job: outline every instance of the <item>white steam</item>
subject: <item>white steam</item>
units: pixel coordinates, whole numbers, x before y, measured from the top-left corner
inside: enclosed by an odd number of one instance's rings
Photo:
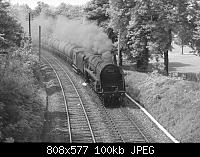
[[[40,25],[42,29],[42,37],[48,37],[48,38],[52,37],[58,39],[58,40],[67,42],[74,43],[92,51],[95,53],[101,54],[105,52],[108,53],[112,48],[112,43],[111,41],[103,31],[103,30],[94,24],[86,22],[85,21],[83,25],[83,21],[79,20],[70,20],[65,17],[61,16],[54,18],[48,17],[44,15],[40,15],[32,21],[31,22],[31,31],[33,44],[34,43],[38,44],[39,32],[38,30]],[[25,31],[28,33],[28,21],[25,20],[25,17],[29,17],[21,9],[18,14],[18,18],[21,22],[22,26],[23,26]]]

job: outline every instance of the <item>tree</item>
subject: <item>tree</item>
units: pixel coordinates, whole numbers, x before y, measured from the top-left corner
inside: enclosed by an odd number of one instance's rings
[[[4,75],[9,63],[9,57],[8,52],[10,52],[12,47],[19,46],[20,46],[22,38],[22,32],[23,34],[22,28],[17,22],[11,15],[9,12],[9,3],[5,2],[4,2],[1,0],[0,1],[0,40],[0,51],[1,55],[2,53],[6,54],[6,56],[0,58],[0,81],[1,81]]]
[[[44,10],[48,10],[49,9],[49,5],[43,2],[39,1],[38,0],[37,5],[34,10],[33,13],[34,16],[39,16],[43,10],[44,13]]]
[[[88,3],[84,9],[85,15],[86,13],[86,18],[89,20],[93,21],[97,21],[97,25],[100,26],[105,25],[106,28],[107,26],[107,24],[105,24],[109,22],[105,22],[109,20],[109,16],[107,12],[107,8],[109,8],[109,0],[92,0],[89,2]]]
[[[132,16],[129,27],[128,35],[130,42],[130,46],[132,49],[131,53],[136,58],[138,68],[143,68],[144,72],[147,67],[149,57],[153,54],[156,54],[156,56],[164,56],[164,70],[166,75],[168,75],[168,51],[172,48],[171,44],[173,39],[173,35],[176,34],[181,41],[182,44],[187,44],[191,43],[192,39],[192,33],[194,29],[194,22],[191,22],[191,19],[195,17],[188,8],[189,5],[188,0],[145,0],[136,0],[136,7],[132,11]]]
[[[194,28],[192,34],[192,38],[190,44],[191,47],[196,50],[199,55],[200,53],[200,21],[199,23],[200,19],[200,5],[199,1],[193,0],[189,0],[189,5],[188,10],[190,11],[190,15],[189,20],[190,23],[193,27]]]
[[[10,14],[8,8],[10,6],[8,2],[4,2],[1,0],[0,1],[0,32],[1,36],[0,43],[0,49],[7,49],[12,46],[20,46],[20,45],[22,38],[22,27],[17,22]]]
[[[81,18],[83,15],[83,10],[81,6],[75,6],[64,3],[61,3],[56,9],[56,15],[61,15],[67,17],[71,19],[77,18]]]
[[[178,12],[177,17],[178,15],[178,22],[177,24],[179,25],[179,29],[177,34],[178,44],[181,45],[182,49],[182,55],[183,53],[183,49],[184,45],[188,45],[191,38],[192,32],[190,26],[190,24],[188,22],[188,14],[189,16],[188,7],[188,0],[181,0],[183,1],[178,1],[177,4],[177,8]]]
[[[125,0],[109,0],[109,2],[110,8],[107,9],[110,17],[110,21],[109,25],[112,27],[115,32],[118,32],[119,44],[118,42],[119,49],[118,47],[119,55],[119,64],[121,67],[122,63],[122,50],[126,55],[128,50],[127,43],[128,41],[126,37],[127,33],[127,27],[131,18],[130,14],[130,10],[135,6],[135,2],[132,0],[127,0],[125,4],[124,1]]]
[[[148,67],[149,58],[150,54],[149,52],[148,43],[150,42],[151,36],[152,27],[151,23],[151,19],[153,11],[152,12],[151,5],[151,1],[149,0],[143,0],[139,1],[135,1],[136,3],[134,7],[131,11],[131,19],[129,23],[128,30],[128,43],[131,51],[130,52],[132,56],[136,61],[137,65],[137,69],[140,71],[146,71]]]
[[[168,56],[168,51],[172,49],[171,45],[172,43],[173,38],[173,34],[176,34],[180,41],[181,41],[181,45],[186,45],[190,43],[192,37],[193,25],[194,24],[191,24],[189,20],[190,14],[188,7],[189,5],[188,0],[180,0],[182,1],[176,0],[159,0],[155,1],[151,1],[153,2],[154,9],[157,13],[158,17],[156,22],[153,24],[155,24],[155,28],[153,32],[154,34],[154,43],[159,46],[155,49],[158,51],[164,56],[164,71],[167,76],[168,74],[168,61],[169,63]]]

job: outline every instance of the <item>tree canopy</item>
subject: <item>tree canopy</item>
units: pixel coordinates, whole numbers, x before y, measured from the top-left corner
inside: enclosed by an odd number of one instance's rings
[[[104,29],[108,36],[112,41],[116,49],[117,41],[117,37],[120,31],[120,44],[119,48],[128,59],[134,62],[136,62],[138,70],[146,71],[148,66],[149,60],[155,57],[157,61],[160,58],[164,58],[164,70],[167,75],[168,73],[168,51],[172,49],[172,43],[175,38],[178,44],[183,46],[186,45],[191,47],[196,51],[200,53],[200,8],[200,4],[198,0],[92,0],[83,7],[69,5],[62,2],[57,8],[52,8],[43,2],[38,2],[38,6],[32,12],[33,16],[38,16],[42,13],[48,16],[55,17],[59,15],[65,16],[71,19],[77,18],[81,19],[84,17],[92,22],[96,22],[98,26],[104,28]],[[3,29],[1,29],[0,36],[0,40],[5,42]],[[6,6],[1,7],[1,12],[7,8],[6,3],[0,3]],[[7,29],[5,21],[7,20],[1,20],[4,22],[4,26],[0,26]],[[15,38],[8,39],[10,41]]]
[[[109,14],[108,16],[107,10],[109,7],[109,0],[92,0],[84,7],[84,11],[86,15],[86,18],[93,21],[96,21],[98,26],[105,25],[104,21],[105,23],[109,18]]]
[[[175,36],[178,41],[180,45],[187,45],[200,53],[200,15],[200,2],[197,0],[125,0],[102,0],[92,0],[85,9],[86,17],[90,20],[96,20],[98,24],[107,19],[107,25],[114,30],[115,34],[118,34],[119,30],[121,31],[121,47],[123,51],[132,61],[136,61],[138,69],[140,69],[143,71],[147,70],[149,59],[153,57],[160,58],[164,58],[164,70],[167,75],[168,73],[168,51],[172,49],[172,42]]]
[[[5,1],[0,0],[0,34],[0,49],[6,49],[10,47],[11,46],[16,46],[14,45],[20,46],[20,44],[22,37],[22,28],[18,22],[10,15],[9,8],[10,4],[7,2],[3,2]]]

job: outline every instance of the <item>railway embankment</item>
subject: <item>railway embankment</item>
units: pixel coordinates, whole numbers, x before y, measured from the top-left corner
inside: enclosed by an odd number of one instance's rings
[[[200,84],[195,82],[187,81],[176,78],[171,78],[157,74],[148,74],[131,71],[126,71],[126,76],[127,92],[134,98],[141,103],[148,112],[162,125],[177,139],[182,142],[200,142]]]
[[[19,49],[11,53],[9,57],[8,63],[6,68],[0,67],[1,78],[0,76],[0,142],[41,142],[40,136],[42,131],[44,115],[44,101],[43,97],[45,93],[43,89],[40,87],[39,82],[36,78],[37,76],[37,61],[36,63],[37,56],[34,55],[34,52],[29,52],[25,49]]]

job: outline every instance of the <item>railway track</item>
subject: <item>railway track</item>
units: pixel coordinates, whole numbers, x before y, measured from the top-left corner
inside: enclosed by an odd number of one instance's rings
[[[103,116],[106,120],[104,121],[107,125],[110,130],[112,138],[113,139],[112,142],[123,142],[140,143],[145,143],[154,142],[154,140],[147,134],[142,131],[135,120],[126,109],[122,107],[114,108],[105,108],[105,106],[101,103],[99,103],[95,105],[97,106],[97,107]],[[162,126],[158,126],[160,124],[157,124],[153,118],[148,115],[147,116],[153,121],[158,127],[161,131],[162,130],[173,142],[178,143],[178,141],[174,138],[165,130],[164,131],[163,130]],[[133,99],[126,94],[126,97],[138,105]],[[143,111],[144,109],[139,106],[140,109],[146,114],[148,114],[144,111]],[[66,74],[65,69],[62,68],[62,71]],[[58,65],[59,60],[55,59]]]
[[[110,125],[109,127],[112,132],[115,139],[113,142],[133,143],[146,143],[153,142],[149,140],[149,139],[137,125],[135,122],[127,112],[126,109],[117,105],[119,107],[113,108],[107,108],[103,105],[100,105],[99,107],[103,115],[108,118]]]
[[[140,142],[144,143],[145,142],[149,142],[148,140],[136,124],[128,115],[124,113],[124,109],[122,108],[109,109],[107,108],[102,104],[98,103],[97,106],[97,107],[103,116],[105,118],[102,118],[107,120],[103,121],[106,123],[109,128],[112,138],[112,142],[124,142],[122,143],[129,142],[136,143]],[[61,64],[58,62],[60,62],[59,60],[55,59],[56,64]],[[62,71],[66,71],[61,66],[59,67],[62,68]]]
[[[123,108],[118,108],[110,110],[109,108],[109,113],[111,113],[112,118],[115,122],[115,123],[121,134],[124,141],[124,142],[139,143],[149,143],[149,141],[145,134],[143,133],[134,121],[130,116],[125,114],[125,112]]]
[[[143,113],[157,126],[166,136],[167,137],[174,143],[180,143],[180,141],[179,141],[168,132],[151,114],[149,114],[149,112],[136,101],[126,93],[125,96],[132,102],[137,106],[138,106],[140,110],[142,110]]]
[[[61,108],[65,108],[65,110],[66,116],[63,117],[62,122],[63,122],[61,126],[57,129],[68,133],[68,142],[72,143],[95,143],[96,141],[87,113],[82,100],[73,82],[67,73],[62,67],[55,59],[43,57],[43,60],[51,67],[55,74],[61,88],[63,98],[64,106],[61,106]]]

